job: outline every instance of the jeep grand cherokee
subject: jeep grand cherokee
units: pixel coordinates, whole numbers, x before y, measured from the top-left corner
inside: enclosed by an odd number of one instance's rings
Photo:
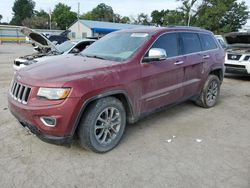
[[[8,95],[9,109],[22,125],[26,127],[44,141],[56,144],[69,144],[76,132],[79,137],[81,146],[96,152],[106,152],[114,148],[120,141],[127,123],[133,123],[146,115],[168,106],[190,99],[194,100],[199,105],[206,108],[212,107],[217,103],[224,74],[224,51],[210,31],[189,27],[169,27],[165,28],[132,29],[115,32],[105,36],[78,55],[73,56],[63,55],[54,62],[34,64],[19,71],[14,76]]]

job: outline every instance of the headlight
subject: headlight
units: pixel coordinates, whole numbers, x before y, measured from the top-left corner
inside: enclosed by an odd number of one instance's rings
[[[63,99],[67,98],[68,94],[69,96],[70,88],[39,88],[37,95],[37,96],[45,98],[51,100],[56,100]]]

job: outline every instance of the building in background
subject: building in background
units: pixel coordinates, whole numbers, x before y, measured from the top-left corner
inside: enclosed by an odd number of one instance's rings
[[[71,25],[68,29],[71,31],[68,36],[71,39],[80,39],[88,37],[100,37],[109,33],[115,31],[123,29],[131,29],[141,27],[152,27],[150,26],[139,25],[129,24],[116,23],[108,22],[95,21],[87,20],[77,20],[76,22]]]

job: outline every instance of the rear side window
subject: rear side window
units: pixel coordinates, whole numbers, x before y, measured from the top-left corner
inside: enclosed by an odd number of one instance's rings
[[[167,57],[173,57],[178,55],[178,49],[177,38],[177,34],[173,33],[167,33],[169,34],[165,34],[159,37],[155,42],[151,48],[161,48],[166,50]]]
[[[204,51],[209,50],[216,49],[217,47],[217,46],[214,39],[211,35],[205,34],[200,34],[201,44],[202,44],[202,48]]]
[[[182,33],[180,34],[181,44],[181,50],[182,54],[188,54],[202,51],[200,41],[198,34],[194,33]]]

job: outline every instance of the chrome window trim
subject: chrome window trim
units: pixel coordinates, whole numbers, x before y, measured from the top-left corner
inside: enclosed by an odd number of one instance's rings
[[[166,34],[173,33],[192,33],[201,34],[205,34],[210,35],[204,32],[198,31],[171,31],[169,32],[167,31],[163,33],[158,36],[154,41],[147,49],[143,56],[141,57],[140,64],[149,64],[147,63],[143,63],[142,61],[144,57],[146,54],[158,39],[162,36]],[[219,49],[217,42],[215,40],[215,42],[217,46],[218,47],[214,49],[201,51],[187,54],[184,54],[167,58],[166,60],[169,60],[182,57],[187,56],[194,55],[194,54],[207,52],[216,51]],[[200,41],[200,38],[198,35],[199,39]],[[179,49],[179,46],[178,47]]]

